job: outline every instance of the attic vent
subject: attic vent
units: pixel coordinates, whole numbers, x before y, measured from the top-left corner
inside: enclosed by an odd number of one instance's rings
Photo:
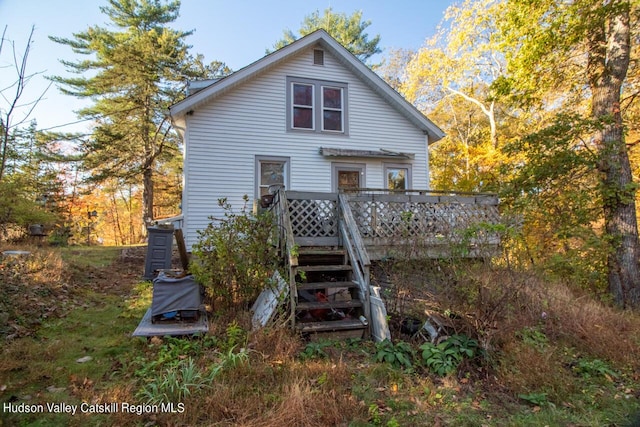
[[[314,65],[324,65],[324,51],[320,49],[314,49],[314,53],[313,60]]]

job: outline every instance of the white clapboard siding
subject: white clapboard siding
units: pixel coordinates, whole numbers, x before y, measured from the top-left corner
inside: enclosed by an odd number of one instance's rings
[[[185,239],[190,248],[197,240],[197,231],[206,228],[210,216],[221,218],[223,214],[218,206],[218,199],[225,197],[237,211],[243,204],[242,196],[246,194],[253,201],[255,194],[255,156],[281,156],[290,158],[290,189],[305,191],[331,191],[331,162],[366,163],[365,186],[379,188],[385,187],[384,163],[400,163],[392,160],[341,158],[327,158],[320,155],[320,147],[362,150],[388,150],[415,154],[415,160],[401,162],[412,164],[412,188],[428,188],[428,181],[426,137],[423,133],[330,54],[325,52],[325,66],[313,66],[313,49],[309,48],[298,55],[258,75],[197,108],[186,117],[183,211],[185,218]],[[329,135],[318,133],[286,132],[286,80],[287,76],[348,83],[348,135]]]

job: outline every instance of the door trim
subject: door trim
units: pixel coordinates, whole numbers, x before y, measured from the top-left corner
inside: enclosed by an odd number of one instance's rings
[[[337,193],[338,191],[338,171],[356,171],[360,172],[359,186],[363,189],[366,185],[366,163],[353,163],[331,162],[331,191]]]

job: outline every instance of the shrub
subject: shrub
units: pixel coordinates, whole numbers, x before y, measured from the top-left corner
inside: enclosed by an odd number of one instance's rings
[[[464,335],[454,335],[436,345],[432,343],[428,342],[420,346],[422,353],[422,361],[430,370],[440,376],[444,376],[455,372],[462,361],[466,358],[473,358],[476,354],[479,346],[477,341]]]
[[[193,247],[194,260],[190,267],[195,277],[208,291],[213,303],[219,302],[228,308],[237,303],[245,304],[247,307],[268,284],[278,261],[276,249],[270,242],[274,227],[272,214],[266,211],[255,215],[247,210],[248,197],[244,195],[244,207],[236,214],[225,198],[219,199],[218,204],[224,211],[224,218],[217,220],[213,217],[205,230],[199,232],[199,240]]]
[[[412,368],[413,349],[408,343],[401,341],[395,344],[386,339],[376,344],[376,361],[381,362],[386,362],[395,367],[400,368],[404,367],[409,369]]]

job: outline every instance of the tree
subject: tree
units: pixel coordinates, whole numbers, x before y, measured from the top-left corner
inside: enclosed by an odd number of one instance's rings
[[[401,51],[390,58],[383,77],[392,84],[411,102],[441,125],[447,134],[446,138],[431,147],[430,161],[431,179],[434,188],[468,191],[496,191],[501,180],[496,174],[499,163],[505,159],[501,152],[502,146],[512,135],[517,122],[506,108],[504,102],[494,91],[494,85],[506,76],[505,56],[502,51],[501,36],[497,25],[504,8],[500,0],[466,0],[447,9],[435,35],[425,41],[424,45],[406,59],[407,54]],[[398,79],[388,76],[397,62],[406,64],[403,75]],[[520,110],[517,115],[523,116]]]
[[[139,184],[142,180],[143,194],[143,218],[147,221],[153,220],[154,188],[154,175],[158,162],[180,155],[178,138],[174,135],[165,109],[182,95],[185,78],[200,76],[213,70],[216,65],[209,67],[202,65],[201,57],[191,58],[185,40],[192,32],[176,31],[167,26],[178,17],[180,1],[172,0],[165,3],[160,0],[108,0],[108,6],[99,8],[110,20],[112,29],[93,25],[83,32],[73,34],[73,38],[50,37],[54,41],[68,46],[76,53],[88,58],[76,61],[61,61],[73,74],[90,77],[52,77],[53,81],[61,85],[62,93],[93,100],[93,105],[78,111],[80,117],[93,119],[95,123],[92,135],[81,147],[84,156],[84,164],[93,181],[101,182],[109,178],[116,178],[127,184]]]
[[[498,136],[496,112],[497,96],[490,90],[492,84],[505,74],[504,56],[499,49],[499,35],[496,25],[502,10],[501,2],[494,0],[466,0],[463,4],[447,7],[444,20],[436,34],[425,42],[408,64],[406,78],[401,88],[402,93],[423,110],[431,109],[444,98],[451,97],[457,98],[471,104],[484,115],[488,123],[490,141],[494,147],[498,147]]]
[[[365,62],[373,55],[382,52],[378,45],[380,38],[379,34],[375,36],[370,41],[365,29],[372,23],[369,21],[362,21],[362,11],[356,11],[348,17],[345,13],[334,13],[331,7],[325,9],[322,15],[317,10],[311,14],[305,17],[298,32],[300,36],[305,36],[319,29],[323,29],[327,32],[363,62]],[[274,44],[274,50],[279,49],[299,39],[291,30],[285,30],[282,38]],[[271,52],[267,49],[267,53]]]
[[[610,248],[607,258],[608,281],[609,289],[617,303],[624,307],[640,307],[640,249],[635,204],[637,187],[633,180],[621,111],[621,92],[626,79],[631,57],[631,14],[637,14],[637,6],[626,0],[587,0],[571,2],[545,0],[536,2],[507,3],[509,7],[501,24],[504,32],[512,44],[520,47],[511,51],[509,58],[510,81],[502,87],[518,93],[525,98],[534,99],[540,87],[571,82],[571,90],[560,101],[566,106],[571,99],[587,97],[590,102],[589,110],[582,112],[597,122],[590,136],[593,147],[597,154],[597,166],[605,232]],[[582,94],[572,98],[571,92]]]
[[[5,41],[10,47],[10,53],[16,73],[15,80],[7,86],[3,86],[0,90],[1,98],[6,102],[0,108],[0,180],[1,182],[5,174],[5,167],[11,150],[12,141],[15,141],[12,134],[19,126],[27,122],[34,108],[42,98],[46,92],[48,88],[43,91],[38,98],[33,101],[25,102],[23,99],[24,91],[31,78],[41,73],[35,73],[29,74],[27,71],[28,59],[31,47],[34,31],[34,27],[32,27],[25,47],[22,53],[21,58],[16,49],[15,43],[5,38],[7,27],[5,27],[0,42],[0,56],[5,46]],[[27,106],[27,110],[16,119],[16,115],[23,106]]]

